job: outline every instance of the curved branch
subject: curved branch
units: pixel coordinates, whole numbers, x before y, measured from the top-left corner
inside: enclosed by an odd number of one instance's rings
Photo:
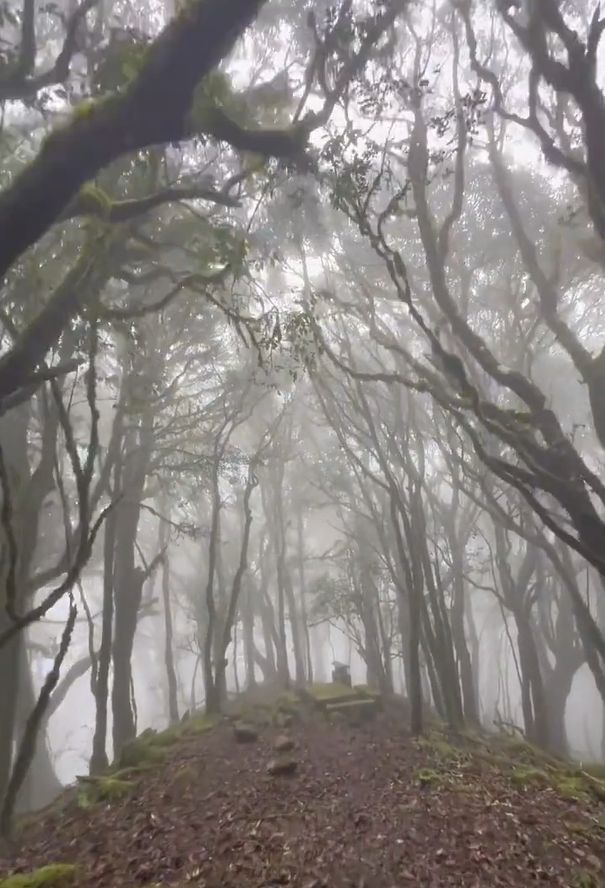
[[[164,204],[190,200],[205,200],[225,207],[236,208],[241,206],[241,201],[225,193],[206,186],[175,186],[163,189],[155,193],[139,199],[113,200],[106,198],[104,194],[91,193],[84,189],[79,192],[76,198],[61,216],[62,221],[85,215],[99,217],[109,223],[125,223]]]
[[[366,64],[377,41],[407,6],[410,0],[393,0],[384,13],[373,17],[367,27],[359,49],[341,68],[335,87],[326,97],[322,108],[289,128],[278,130],[245,129],[217,107],[205,113],[206,120],[196,128],[190,116],[195,90],[198,84],[229,52],[240,35],[251,23],[266,0],[191,0],[176,19],[167,26],[150,49],[148,60],[127,89],[81,108],[66,127],[51,134],[34,160],[0,196],[0,279],[16,259],[38,240],[62,214],[84,184],[106,165],[124,154],[154,145],[181,141],[199,133],[225,141],[237,149],[274,157],[295,159],[308,167],[309,161],[304,154],[304,147],[311,131],[325,124],[350,82]]]
[[[558,93],[567,93],[573,97],[582,115],[586,158],[589,212],[595,229],[601,237],[605,239],[605,157],[602,148],[605,137],[605,96],[597,80],[596,63],[597,50],[605,25],[605,21],[600,19],[600,9],[597,3],[590,25],[586,45],[581,41],[577,33],[566,22],[557,0],[542,0],[532,5],[530,21],[527,27],[521,26],[507,9],[501,8],[501,15],[529,56],[537,74]],[[567,65],[555,58],[549,47],[548,38],[549,34],[557,34],[565,48],[567,59]]]
[[[108,273],[102,258],[110,248],[113,240],[104,236],[90,245],[55,290],[48,301],[15,342],[9,351],[0,358],[0,401],[10,397],[21,388],[28,387],[34,380],[31,375],[43,361],[49,348],[57,341],[67,322],[96,290],[100,290]],[[47,374],[45,378],[52,378],[52,374]]]
[[[464,24],[466,40],[469,51],[471,67],[479,78],[490,85],[493,95],[494,109],[502,119],[512,122],[534,133],[539,140],[544,157],[551,163],[565,169],[574,177],[583,181],[587,173],[585,164],[577,159],[565,153],[543,127],[538,117],[534,99],[536,82],[536,72],[532,70],[529,81],[530,101],[530,113],[526,118],[506,109],[504,105],[504,97],[501,85],[497,75],[479,60],[477,52],[477,40],[472,24],[468,4],[459,4],[457,8]]]
[[[63,46],[52,68],[40,75],[28,76],[34,67],[36,49],[34,25],[34,0],[27,0],[24,6],[22,37],[19,63],[15,75],[4,82],[0,81],[0,101],[29,99],[42,89],[65,81],[68,76],[72,58],[77,49],[77,39],[78,27],[89,11],[97,4],[99,0],[84,0],[70,17]]]
[[[146,64],[126,91],[89,105],[77,112],[68,125],[51,134],[34,160],[0,196],[0,278],[4,275],[14,260],[41,237],[57,219],[76,195],[83,184],[95,176],[98,171],[123,154],[156,144],[179,141],[189,134],[189,114],[196,86],[227,54],[246,27],[252,22],[265,0],[196,0],[186,5],[182,13],[167,26],[150,50]],[[280,152],[285,145],[280,141],[278,147]]]

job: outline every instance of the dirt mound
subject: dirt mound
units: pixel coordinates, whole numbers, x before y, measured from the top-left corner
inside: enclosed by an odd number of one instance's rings
[[[143,886],[197,886],[203,888],[276,888],[285,884],[301,888],[393,888],[403,886],[512,886],[520,888],[536,883],[587,888],[605,884],[605,807],[584,779],[529,760],[482,740],[459,744],[442,734],[415,742],[382,716],[369,724],[332,724],[318,716],[297,722],[289,731],[295,739],[296,771],[280,777],[267,773],[276,740],[284,730],[278,725],[261,725],[257,743],[239,744],[230,724],[223,723],[200,735],[192,732],[164,745],[164,757],[148,769],[119,775],[119,782],[129,784],[110,801],[94,798],[83,808],[75,796],[59,811],[47,813],[28,825],[19,848],[0,860],[0,887],[3,874],[60,863],[76,865],[78,888],[139,888]]]

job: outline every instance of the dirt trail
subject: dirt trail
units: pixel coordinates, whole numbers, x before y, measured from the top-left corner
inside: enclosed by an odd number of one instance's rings
[[[579,888],[605,885],[605,806],[595,801],[565,799],[551,787],[515,786],[509,768],[476,754],[452,754],[444,744],[418,744],[381,720],[360,728],[333,726],[314,720],[292,728],[299,766],[292,776],[271,777],[266,771],[278,729],[264,728],[256,743],[238,744],[229,725],[223,724],[202,736],[179,740],[163,764],[141,778],[129,796],[109,805],[100,804],[81,811],[74,802],[60,814],[50,814],[28,827],[25,844],[9,858],[0,858],[0,877],[13,869],[30,870],[47,863],[79,864],[78,888],[136,888],[151,885],[189,885],[211,888],[277,888],[286,884],[299,888],[398,888],[408,886],[512,886],[522,888],[538,883]]]

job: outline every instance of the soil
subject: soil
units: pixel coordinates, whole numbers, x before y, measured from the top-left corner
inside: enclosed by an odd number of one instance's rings
[[[202,736],[182,738],[169,752],[165,762],[141,777],[127,797],[81,810],[74,799],[62,810],[41,815],[26,827],[19,847],[0,855],[0,876],[53,863],[76,863],[79,868],[78,888],[132,888],[152,885],[207,888],[391,888],[451,886],[524,888],[536,884],[585,887],[605,885],[605,805],[588,799],[566,799],[550,786],[517,786],[511,778],[512,768],[489,756],[463,750],[444,755],[443,744],[418,743],[384,718],[362,726],[331,725],[318,718],[291,728],[298,768],[290,775],[271,776],[266,769],[283,728],[263,728],[256,743],[239,745],[229,724],[222,724]]]

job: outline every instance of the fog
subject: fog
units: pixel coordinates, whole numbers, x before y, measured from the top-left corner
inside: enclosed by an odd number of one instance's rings
[[[605,122],[599,42],[604,23],[580,2],[517,3],[309,2],[224,3],[227,27],[214,0],[184,4],[151,0],[60,3],[41,9],[15,1],[0,5],[0,188],[0,448],[2,580],[0,634],[0,828],[8,835],[16,815],[45,806],[81,775],[99,775],[145,728],[164,729],[200,711],[219,716],[230,702],[261,684],[279,691],[331,682],[334,663],[348,664],[352,681],[400,704],[402,727],[418,737],[434,719],[456,731],[507,732],[561,758],[605,763],[605,316],[603,302],[605,176],[601,159]]]

